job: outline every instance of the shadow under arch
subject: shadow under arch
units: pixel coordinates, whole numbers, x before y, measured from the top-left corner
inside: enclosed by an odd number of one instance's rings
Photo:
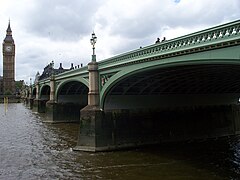
[[[55,95],[55,99],[58,99],[58,97],[57,97],[59,93],[59,92],[63,86],[66,86],[64,85],[70,82],[77,82],[81,83],[81,84],[86,86],[88,89],[89,84],[87,80],[83,78],[79,77],[81,78],[75,78],[67,80],[62,82],[57,86]]]
[[[32,97],[34,100],[36,97],[36,88],[33,88]]]
[[[41,113],[45,113],[46,111],[46,104],[50,99],[50,87],[49,85],[45,85],[41,87],[39,93],[39,99],[38,112]]]
[[[102,109],[115,109],[122,108],[127,109],[131,107],[135,107],[140,106],[139,101],[142,99],[130,99],[135,95],[148,97],[144,101],[151,107],[154,103],[151,102],[157,102],[156,96],[165,95],[171,95],[173,101],[176,100],[176,95],[181,94],[217,94],[227,94],[233,97],[226,97],[227,99],[232,98],[236,104],[236,100],[240,93],[240,89],[238,77],[240,77],[239,71],[240,69],[240,62],[235,60],[211,60],[211,62],[207,61],[198,61],[162,64],[158,66],[151,66],[144,68],[138,67],[134,69],[129,69],[121,71],[110,78],[108,82],[104,86],[100,94],[101,106]],[[136,103],[128,106],[128,107],[123,105],[130,101]],[[117,106],[117,101],[121,101],[121,105]],[[109,104],[114,104],[116,107],[110,107]],[[146,107],[145,105],[142,104],[142,108]],[[153,98],[148,98],[151,94]],[[185,100],[183,98],[178,100]],[[233,103],[233,102],[225,102],[228,103]],[[167,99],[163,100],[167,102]],[[128,98],[123,98],[125,96]]]
[[[68,81],[61,84],[59,86],[56,93],[56,99],[58,103],[74,103],[83,105],[87,105],[87,99],[88,91],[88,87],[83,83],[81,81],[71,80],[72,81]]]
[[[43,100],[49,100],[50,98],[50,86],[49,85],[45,85],[41,87],[40,90],[40,99]]]
[[[59,122],[76,122],[80,121],[80,110],[85,107],[88,103],[88,87],[83,83],[79,81],[75,80],[68,80],[70,81],[66,81],[58,86],[56,93],[56,102],[54,106],[55,106],[53,110],[53,117],[52,121]]]

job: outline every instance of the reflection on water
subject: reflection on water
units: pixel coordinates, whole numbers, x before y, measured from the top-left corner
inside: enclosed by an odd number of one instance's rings
[[[76,145],[79,124],[53,124],[43,123],[44,120],[42,116],[33,113],[22,104],[9,104],[7,113],[4,112],[4,105],[0,103],[0,179],[83,179],[144,179],[226,179],[240,179],[240,137],[203,142],[184,144],[159,145],[158,147],[151,147],[139,148],[131,150],[101,153],[96,153],[76,152],[70,149]]]

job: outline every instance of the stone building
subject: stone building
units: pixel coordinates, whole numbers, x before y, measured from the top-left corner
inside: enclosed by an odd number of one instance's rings
[[[52,74],[55,75],[68,71],[74,69],[73,64],[71,64],[71,68],[69,69],[65,69],[62,67],[62,63],[60,63],[60,65],[58,69],[55,69],[54,67],[54,63],[53,61],[47,65],[44,69],[44,70],[40,76],[39,72],[38,71],[35,77],[35,81],[34,82],[36,82],[38,80],[40,80],[50,77]]]

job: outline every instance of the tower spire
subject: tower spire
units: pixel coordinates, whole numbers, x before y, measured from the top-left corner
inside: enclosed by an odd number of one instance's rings
[[[8,27],[6,33],[7,31],[7,35],[12,35],[12,32],[10,24],[10,18],[9,20]]]
[[[9,20],[8,27],[6,31],[6,36],[4,40],[4,42],[7,42],[14,43],[14,40],[12,36],[12,32],[10,22],[10,18]]]

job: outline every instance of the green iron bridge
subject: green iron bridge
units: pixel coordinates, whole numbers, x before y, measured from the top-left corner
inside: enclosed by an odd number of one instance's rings
[[[96,55],[93,53],[91,62],[87,66],[61,73],[36,82],[26,90],[24,98],[33,110],[46,113],[47,120],[51,122],[63,122],[80,121],[80,130],[76,150],[93,151],[101,151],[148,144],[160,143],[166,141],[186,141],[232,135],[240,132],[239,108],[240,88],[240,20],[231,22],[187,35],[157,43],[96,62]]]

